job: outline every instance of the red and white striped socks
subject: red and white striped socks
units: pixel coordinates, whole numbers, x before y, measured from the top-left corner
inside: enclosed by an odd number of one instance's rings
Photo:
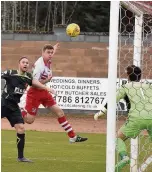
[[[66,119],[64,115],[63,117],[59,117],[58,120],[59,123],[68,134],[69,137],[72,138],[76,136],[76,135],[68,121]]]

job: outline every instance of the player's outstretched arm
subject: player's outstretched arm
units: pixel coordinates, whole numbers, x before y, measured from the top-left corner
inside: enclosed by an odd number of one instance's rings
[[[51,88],[44,85],[37,80],[35,79],[32,80],[32,85],[38,88],[46,90],[49,92],[53,93],[51,94],[56,94],[54,90]]]
[[[52,56],[56,53],[59,48],[59,43],[57,43],[53,46],[54,50],[53,55]]]

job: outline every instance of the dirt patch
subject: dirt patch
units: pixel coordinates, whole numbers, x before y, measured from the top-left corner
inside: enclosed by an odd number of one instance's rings
[[[72,127],[75,131],[79,133],[79,132],[88,133],[106,133],[106,119],[99,119],[98,121],[94,121],[93,116],[77,117],[79,116],[67,116],[67,119],[72,126]],[[56,117],[52,116],[38,116],[33,124],[25,124],[26,131],[27,130],[45,131],[58,132],[64,132],[64,131],[60,125],[59,125]],[[11,130],[14,128],[12,128],[7,120],[8,119],[2,119],[1,122],[1,128],[4,129]],[[119,125],[122,125],[124,121],[120,121]]]

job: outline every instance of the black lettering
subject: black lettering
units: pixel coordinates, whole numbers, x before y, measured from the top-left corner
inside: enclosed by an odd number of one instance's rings
[[[90,97],[91,101],[91,105],[93,103],[94,97]]]
[[[89,97],[85,97],[85,103],[89,103]]]
[[[79,103],[79,97],[75,97],[75,103]]]

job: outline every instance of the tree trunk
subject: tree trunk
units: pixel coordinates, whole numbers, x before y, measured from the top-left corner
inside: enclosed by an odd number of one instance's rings
[[[65,25],[65,21],[66,13],[67,2],[65,1],[61,1],[61,18],[62,16],[61,23],[63,25]]]
[[[35,18],[35,27],[34,29],[36,32],[37,28],[37,19],[38,7],[38,1],[36,1],[36,5]]]
[[[11,3],[7,2],[7,6],[6,10],[7,16],[7,25],[9,31],[10,29],[10,4]]]
[[[47,31],[49,31],[50,23],[50,18],[51,6],[51,0],[49,3],[48,16],[48,27]]]
[[[22,2],[20,0],[20,31],[22,28],[22,13],[21,11],[22,7],[21,9],[22,5]]]
[[[17,19],[17,1],[14,1],[14,28],[16,31]]]
[[[27,23],[28,27],[27,25],[29,31],[30,27],[29,25],[30,21],[30,1],[28,1],[28,25]]]
[[[49,6],[48,4],[48,9],[47,14],[45,18],[44,28],[44,32],[46,29],[47,22],[48,16]],[[49,3],[50,5],[50,2]]]
[[[59,2],[53,2],[55,3],[54,8],[54,23],[52,24],[56,25],[57,23],[57,14],[58,10]]]
[[[76,1],[73,7],[73,9],[69,17],[66,22],[67,25],[70,21],[74,12],[75,12],[76,7],[78,2]]]
[[[1,5],[2,7],[0,8],[3,8],[2,18],[3,18],[2,26],[2,30],[4,30],[5,32],[6,28],[6,1],[2,1]]]
[[[14,31],[14,19],[15,13],[14,2],[10,3],[12,4],[12,31]]]
[[[26,11],[27,5],[27,1],[22,2],[24,3],[24,7],[23,12],[24,15],[23,20],[23,29],[25,29],[26,25]]]

